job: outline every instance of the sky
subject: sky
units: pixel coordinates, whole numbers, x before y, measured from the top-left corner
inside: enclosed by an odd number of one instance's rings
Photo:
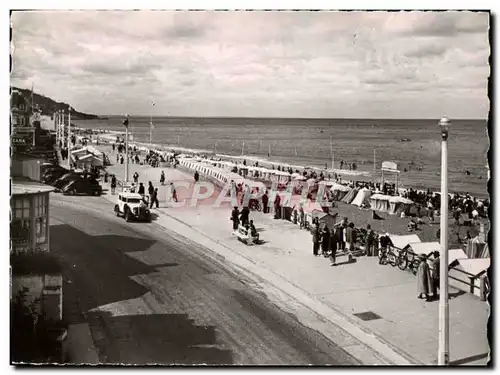
[[[103,115],[135,115],[350,118],[440,118],[445,115],[451,118],[487,119],[490,104],[488,99],[489,55],[489,14],[474,12],[373,12],[283,11],[279,12],[97,11],[14,11],[11,18],[12,32],[11,52],[13,60],[10,84],[29,89],[33,83],[36,92],[70,104],[78,111]]]

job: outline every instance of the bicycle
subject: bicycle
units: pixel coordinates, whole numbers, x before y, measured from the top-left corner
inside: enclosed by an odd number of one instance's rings
[[[390,264],[391,266],[395,267],[397,263],[397,259],[398,257],[395,252],[391,249],[383,248],[379,253],[379,264],[382,265]]]

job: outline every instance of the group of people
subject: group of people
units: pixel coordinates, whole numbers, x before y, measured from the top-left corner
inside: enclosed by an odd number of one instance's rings
[[[440,260],[438,251],[435,251],[428,255],[420,254],[419,257],[420,262],[417,271],[417,298],[429,301],[435,300],[438,296],[438,291],[440,280]]]
[[[259,240],[259,234],[254,224],[253,220],[250,220],[250,210],[248,206],[242,207],[241,213],[236,205],[232,210],[230,219],[233,223],[232,227],[233,231],[238,231],[241,225],[245,230],[252,237],[257,241]]]
[[[330,258],[332,265],[336,265],[336,256],[338,251],[350,253],[356,250],[359,239],[359,231],[353,222],[349,222],[346,216],[341,222],[336,224],[330,229],[326,223],[321,227],[318,219],[313,219],[313,227],[311,231],[312,235],[313,251],[314,256],[322,256]],[[369,224],[367,230],[366,247],[367,255],[374,256],[378,247],[376,243],[377,237]]]

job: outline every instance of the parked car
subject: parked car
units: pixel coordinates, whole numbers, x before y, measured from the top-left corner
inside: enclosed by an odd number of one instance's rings
[[[60,167],[62,168],[56,169],[52,169],[45,172],[42,177],[41,180],[43,183],[51,185],[53,183],[58,179],[64,175],[71,172],[70,171],[70,170]]]
[[[123,215],[126,221],[129,222],[133,220],[144,221],[151,222],[151,213],[148,207],[143,198],[140,194],[136,193],[127,192],[123,192],[118,195],[118,201],[115,205],[114,210],[117,217]]]
[[[102,189],[101,185],[99,185],[98,181],[92,178],[80,178],[69,182],[69,183],[62,188],[62,193],[65,195],[91,195],[100,196],[102,193]]]
[[[88,173],[86,174],[82,172],[70,172],[55,180],[51,185],[56,188],[56,191],[60,190],[71,181],[79,179],[85,179],[86,177],[90,177]]]

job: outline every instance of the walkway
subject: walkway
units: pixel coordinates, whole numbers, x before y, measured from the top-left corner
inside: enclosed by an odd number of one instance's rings
[[[246,258],[248,266],[255,265],[253,269],[287,289],[286,293],[296,297],[300,295],[312,298],[301,297],[301,302],[309,303],[310,309],[332,315],[323,317],[331,321],[344,322],[346,331],[353,334],[357,327],[366,337],[365,344],[374,338],[373,345],[385,344],[395,352],[400,354],[411,363],[436,364],[438,345],[438,302],[426,302],[416,298],[416,280],[412,273],[388,266],[380,266],[375,258],[359,257],[356,263],[347,264],[331,267],[329,261],[322,257],[313,257],[310,234],[289,222],[274,219],[261,213],[252,213],[251,217],[255,223],[265,244],[249,247],[241,243],[231,234],[230,207],[216,209],[207,204],[192,208],[172,208],[169,203],[160,202],[160,208],[153,211],[159,214],[157,223],[199,242],[224,259],[235,256],[235,263]],[[489,347],[487,339],[488,304],[469,294],[463,294],[450,287],[450,357],[452,364],[485,365],[488,360]],[[141,175],[141,181],[158,181],[160,169],[134,165],[131,170],[137,169]],[[178,170],[167,169],[167,180],[192,179],[190,175]],[[189,195],[186,191],[178,197],[182,199]],[[197,230],[198,234],[194,234],[189,228]],[[118,170],[120,166],[114,166],[110,169]]]

